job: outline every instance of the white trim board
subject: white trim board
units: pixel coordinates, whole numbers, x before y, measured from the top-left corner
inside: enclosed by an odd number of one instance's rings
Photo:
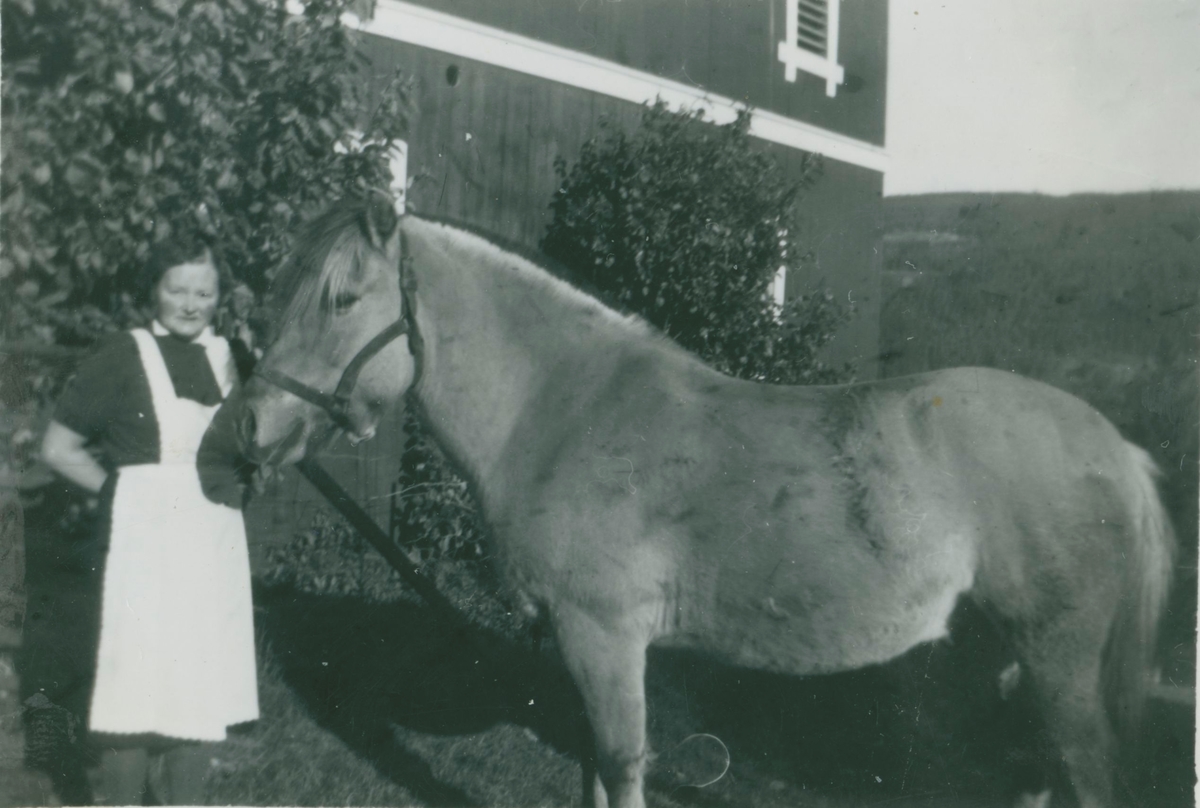
[[[496,29],[399,0],[377,0],[373,19],[354,26],[363,31],[389,39],[432,49],[642,105],[659,97],[674,109],[704,108],[707,119],[721,125],[733,121],[743,105],[731,99],[588,55]],[[828,158],[880,172],[888,170],[888,155],[881,147],[773,113],[755,109],[752,113],[750,134],[764,140],[797,149],[823,154]]]

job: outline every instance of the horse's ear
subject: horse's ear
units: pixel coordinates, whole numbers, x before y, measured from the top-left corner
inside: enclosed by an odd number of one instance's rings
[[[390,241],[396,230],[399,221],[394,206],[393,200],[385,194],[372,194],[368,200],[363,223],[363,229],[373,247],[386,253]]]

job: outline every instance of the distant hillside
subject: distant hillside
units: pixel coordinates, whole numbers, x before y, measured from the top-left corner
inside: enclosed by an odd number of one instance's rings
[[[1127,354],[1132,363],[1153,358],[1161,362],[1195,349],[1186,334],[1194,333],[1200,292],[1200,192],[1109,196],[1090,195],[1059,198],[1028,195],[940,195],[885,199],[884,327],[892,341],[883,346],[886,375],[937,365],[954,351],[986,360],[975,351],[991,348],[1006,356],[1018,348],[1040,352],[1073,353],[1087,345],[1114,360]],[[938,315],[913,334],[894,333],[894,326],[909,325],[903,313],[919,296],[926,304],[953,303],[951,310],[923,312]],[[973,329],[1004,339],[988,346],[957,337],[946,344],[941,331],[967,319]],[[933,285],[945,290],[932,298],[922,290]]]
[[[1105,414],[1131,440],[1150,450],[1164,471],[1163,491],[1183,544],[1173,634],[1190,638],[1194,619],[1198,474],[1198,335],[1200,331],[1200,192],[1124,195],[1081,195],[1062,198],[1008,194],[960,194],[886,198],[880,332],[880,376],[892,376],[957,365],[983,365],[1011,370],[1056,385],[1083,398]],[[1194,645],[1176,652],[1191,657]]]

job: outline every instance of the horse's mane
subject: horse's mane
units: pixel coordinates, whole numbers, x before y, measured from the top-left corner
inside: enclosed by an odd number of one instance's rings
[[[409,214],[417,219],[474,235],[488,242],[502,251],[525,261],[597,299],[602,297],[598,291],[569,266],[524,243],[476,224],[446,216],[421,213],[423,214]]]
[[[305,225],[289,257],[272,282],[270,297],[279,323],[302,317],[314,303],[328,311],[367,250],[377,249],[371,242],[372,227],[382,233],[391,231],[396,219],[390,208],[373,199],[348,199],[337,202]],[[595,316],[635,335],[660,338],[670,344],[656,329],[639,316],[621,313],[603,303],[596,295],[581,287],[577,275],[568,267],[521,243],[462,221],[409,213],[406,217],[427,226],[431,235],[442,240],[448,248],[482,255],[506,270],[515,272],[532,287],[578,311]]]
[[[338,202],[308,222],[299,236],[287,261],[272,281],[270,297],[274,303],[275,315],[286,322],[302,315],[316,302],[327,312],[349,277],[357,269],[364,251],[378,249],[370,240],[371,223],[387,213],[376,200],[352,199]],[[390,230],[389,224],[385,222],[380,229]],[[392,213],[390,226],[394,226],[395,217]]]
[[[577,310],[592,314],[641,336],[658,336],[657,331],[640,316],[622,313],[608,306],[593,293],[575,282],[576,276],[568,267],[525,245],[497,235],[477,226],[439,217],[419,216],[409,214],[409,218],[433,226],[435,236],[442,238],[451,249],[466,250],[488,256],[498,265],[521,276],[533,287]]]

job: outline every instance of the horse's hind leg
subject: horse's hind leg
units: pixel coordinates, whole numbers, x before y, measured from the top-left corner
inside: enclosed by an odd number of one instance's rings
[[[605,626],[583,611],[565,610],[555,616],[555,627],[561,654],[581,693],[595,740],[596,774],[592,795],[597,808],[643,808],[642,778],[646,754],[645,660],[647,642],[635,629],[627,625]]]
[[[1081,808],[1110,808],[1113,804],[1112,774],[1115,764],[1115,738],[1106,715],[1101,683],[1101,657],[1107,626],[1086,609],[1066,611],[1050,623],[1038,627],[1016,642],[1026,668],[1047,727],[1061,754]]]

